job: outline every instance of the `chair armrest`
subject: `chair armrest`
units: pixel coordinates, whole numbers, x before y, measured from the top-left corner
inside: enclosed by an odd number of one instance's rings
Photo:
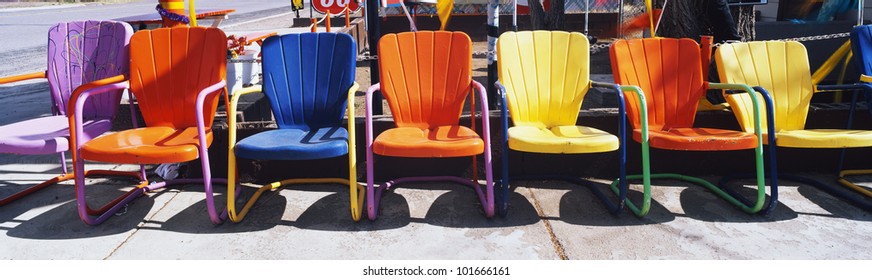
[[[203,108],[205,98],[213,94],[217,93],[221,93],[226,91],[226,80],[223,79],[218,82],[201,90],[197,95],[195,111],[196,115],[198,134],[198,138],[201,149],[208,147],[205,136],[205,124]]]
[[[860,79],[860,83],[851,84],[831,85],[815,85],[815,92],[843,91],[844,90],[860,90],[864,91],[868,103],[872,100],[869,100],[872,95],[872,84],[869,83],[872,82],[872,77],[865,75],[861,74]],[[854,116],[854,110],[856,107],[858,100],[857,95],[854,95],[851,101],[850,110],[848,117],[847,126],[848,130],[852,127]]]
[[[372,168],[373,157],[372,146],[373,142],[372,111],[373,104],[372,104],[372,96],[375,91],[380,91],[381,89],[380,83],[376,83],[368,88],[365,94],[365,140],[366,160],[367,168]],[[373,172],[367,172],[366,178],[369,186],[371,186],[371,181],[372,183],[374,178]],[[368,193],[369,198],[373,197],[369,195],[371,192]],[[382,104],[378,104],[378,106],[382,106]]]
[[[481,103],[480,103],[482,119],[482,128],[484,140],[484,153],[483,157],[485,166],[490,166],[492,163],[491,147],[492,147],[491,143],[488,102],[487,97],[487,92],[484,86],[480,83],[472,79],[472,83],[479,93]],[[492,168],[485,168],[485,172],[487,183],[487,187],[492,187],[493,182],[492,180],[493,176],[492,172]],[[493,215],[492,209],[485,211],[488,216]],[[490,200],[493,201],[493,195],[490,191],[488,194]],[[473,115],[472,117],[471,123],[475,120]]]
[[[0,84],[3,84],[17,82],[26,80],[42,78],[46,78],[46,74],[47,75],[45,71],[41,72],[36,72],[19,75],[6,77],[0,77]]]
[[[0,77],[0,85],[10,83],[34,79],[47,78],[47,71],[41,72],[36,72],[19,75],[6,77]],[[52,111],[53,115],[58,115],[65,109],[61,108],[58,108],[58,102],[55,100],[60,100],[59,94],[55,92],[50,90],[50,94],[52,94],[53,98]]]
[[[368,88],[365,95],[365,121],[366,143],[367,147],[371,146],[373,141],[372,120],[372,106],[373,108],[372,100],[372,96],[375,91],[380,91],[381,89],[380,83],[376,83]],[[368,158],[367,161],[372,160]],[[382,104],[377,104],[380,106]]]
[[[128,84],[123,75],[112,77],[78,87],[71,95],[68,110],[73,113],[67,115],[69,122],[69,128],[72,130],[70,134],[70,150],[75,161],[76,159],[77,150],[83,143],[80,134],[83,129],[83,122],[82,113],[85,102],[90,96],[127,88]],[[112,83],[107,83],[111,80],[122,80]]]
[[[262,86],[258,85],[240,89],[235,91],[234,91],[232,95],[229,103],[227,107],[228,129],[228,137],[229,149],[232,153],[236,142],[236,115],[238,107],[238,102],[241,96],[251,93],[258,92],[262,92]]]
[[[647,101],[643,91],[640,87],[636,86],[619,85],[615,84],[596,82],[591,82],[591,86],[596,87],[607,88],[614,89],[620,98],[619,103],[620,110],[624,114],[624,118],[626,118],[626,105],[623,96],[623,92],[626,91],[635,93],[639,101],[639,107],[641,130],[642,144],[647,145],[649,128],[648,122]]]
[[[347,128],[349,135],[349,147],[351,148],[355,138],[355,127],[356,129],[355,120],[355,108],[354,103],[355,93],[359,90],[360,86],[357,82],[353,82],[347,93],[347,122]]]
[[[743,93],[751,95],[751,99],[753,108],[754,120],[754,133],[757,134],[762,146],[761,119],[760,112],[760,108],[758,100],[752,95],[758,91],[756,91],[748,85],[742,84],[713,83],[708,83],[708,87],[711,89],[715,89],[728,90],[724,92],[727,94],[741,94]],[[770,130],[774,129],[770,127]]]
[[[504,150],[508,150],[508,115],[508,107],[506,95],[506,89],[498,79],[495,83],[495,87],[497,90],[501,100],[500,106],[500,110],[502,127],[503,136],[501,140]]]
[[[623,92],[626,91],[635,93],[639,103],[639,108],[641,131],[641,136],[640,143],[642,155],[642,163],[643,185],[647,187],[651,185],[649,130],[647,106],[647,101],[644,93],[640,87],[636,86],[624,86],[615,84],[596,82],[591,82],[591,87],[598,87],[614,89],[619,99],[620,116],[619,125],[620,149],[622,150],[620,175],[621,183],[621,189],[617,193],[622,202],[626,197],[626,192],[628,184],[626,180],[626,146],[627,148],[626,124],[629,120],[626,113],[626,100]],[[643,212],[647,211],[648,206],[643,206]]]
[[[490,142],[490,135],[489,114],[489,110],[487,101],[487,93],[485,87],[480,83],[474,80],[472,82],[478,91],[480,96],[481,103],[480,105],[482,113],[482,128],[486,138],[485,140],[488,146]]]
[[[868,93],[872,92],[872,85],[865,83],[846,84],[832,85],[815,85],[815,92],[829,92],[833,91],[856,90],[862,90]],[[870,77],[863,75],[869,79],[872,79],[872,77]],[[861,81],[863,79],[861,76]]]
[[[127,76],[123,75],[117,75],[112,77],[102,79],[85,84],[78,87],[72,92],[67,103],[68,108],[58,108],[59,114],[66,114],[66,112],[77,112],[73,107],[76,103],[82,94],[86,91],[90,91],[96,88],[119,83],[125,83],[125,87],[122,88],[127,88]],[[92,95],[106,92],[106,90],[101,90],[92,92],[88,95]],[[60,98],[60,96],[56,96],[55,98]]]
[[[618,98],[619,112],[619,137],[622,150],[626,144],[626,130],[627,116],[625,100],[622,88],[618,85],[609,83],[595,82],[591,81],[589,86],[593,87],[610,89],[614,90]],[[641,94],[641,89],[636,90],[636,88],[628,87],[630,91],[636,91],[637,95],[640,96],[640,106],[642,113],[640,114],[642,126],[642,137],[645,142],[648,138],[647,115],[647,108],[644,100],[644,94]]]

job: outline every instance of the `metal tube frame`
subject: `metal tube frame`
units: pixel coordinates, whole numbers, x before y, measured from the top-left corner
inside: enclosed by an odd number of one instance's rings
[[[494,192],[494,183],[492,171],[491,142],[488,113],[487,93],[483,85],[473,80],[472,84],[479,93],[482,116],[482,131],[484,143],[484,160],[486,180],[485,191],[482,191],[480,184],[476,181],[454,176],[430,176],[408,177],[399,178],[387,181],[377,188],[374,183],[374,168],[372,144],[374,139],[372,104],[373,93],[380,90],[381,86],[377,83],[368,88],[365,96],[366,116],[366,166],[367,185],[366,196],[367,212],[369,220],[375,220],[378,214],[380,199],[383,192],[401,184],[426,181],[447,181],[466,185],[472,187],[478,196],[486,217],[491,218],[495,215]],[[476,117],[472,114],[472,123]]]

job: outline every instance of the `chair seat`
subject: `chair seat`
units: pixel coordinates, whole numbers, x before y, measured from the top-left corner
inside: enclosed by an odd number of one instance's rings
[[[810,129],[806,130],[800,130],[780,131],[776,133],[777,145],[781,147],[810,148],[839,148],[868,147],[872,146],[872,131],[868,130],[854,130],[832,129]]]
[[[413,127],[405,127],[389,129],[378,135],[373,144],[373,153],[389,156],[426,158],[431,157],[456,157],[477,155],[484,152],[484,142],[476,132],[464,126],[440,126],[435,128],[425,129]]]
[[[50,116],[33,119],[23,121],[2,126],[0,126],[0,153],[31,154],[48,154],[61,152],[69,150],[69,122],[67,116]],[[107,119],[98,119],[96,120],[86,120],[83,124],[83,140],[87,141],[108,131],[112,125],[111,120]]]
[[[531,126],[515,126],[508,129],[508,142],[510,149],[525,152],[561,154],[572,154],[605,152],[617,150],[619,147],[619,141],[617,137],[609,133],[593,128],[581,126],[560,126],[549,128],[551,129]]]
[[[650,146],[663,149],[675,150],[698,151],[718,151],[752,149],[757,146],[757,138],[755,134],[738,131],[709,128],[674,128],[669,130],[653,131],[649,131],[649,142]],[[633,138],[637,141],[641,141],[641,129],[634,129]]]
[[[235,153],[237,157],[252,159],[277,160],[306,160],[328,158],[341,156],[348,153],[348,133],[346,129],[341,127],[328,127],[311,130],[295,129],[279,129],[262,132],[242,139],[235,145]]]
[[[191,161],[199,157],[197,127],[182,128],[178,129],[169,127],[145,127],[117,132],[100,136],[84,144],[80,150],[82,158],[95,161],[132,164],[155,164]],[[211,145],[213,136],[210,128],[206,130],[206,137],[207,145]]]

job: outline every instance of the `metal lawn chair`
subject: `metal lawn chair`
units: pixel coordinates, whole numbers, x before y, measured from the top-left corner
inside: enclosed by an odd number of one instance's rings
[[[304,33],[270,37],[264,42],[263,52],[264,85],[251,87],[233,93],[227,116],[236,116],[238,99],[245,94],[263,91],[269,101],[278,129],[261,132],[236,142],[236,118],[229,118],[230,136],[228,171],[228,209],[230,219],[236,222],[241,221],[261,194],[268,190],[274,190],[285,185],[307,183],[335,183],[349,186],[351,216],[354,221],[359,221],[362,211],[364,189],[357,184],[355,140],[354,96],[359,86],[355,81],[356,46],[351,36],[340,33]],[[241,211],[236,211],[235,194],[238,158],[269,160],[308,160],[338,157],[348,155],[349,178],[313,178],[289,179],[264,185],[250,198]],[[342,125],[343,115],[347,116],[347,130]]]
[[[761,131],[761,104],[754,99],[753,110],[749,113],[750,127],[757,128],[752,131],[738,131],[694,126],[698,101],[707,89],[728,89],[731,93],[750,95],[757,94],[749,86],[740,84],[709,83],[704,80],[703,72],[705,56],[696,42],[690,39],[648,38],[649,39],[618,40],[611,46],[611,59],[615,82],[619,84],[639,86],[645,94],[645,100],[640,100],[629,95],[625,96],[629,118],[633,127],[633,138],[643,143],[643,161],[650,161],[644,141],[654,148],[687,151],[709,151],[754,150],[757,191],[754,199],[749,201],[729,189],[719,187],[705,180],[680,174],[652,174],[648,176],[631,175],[628,179],[642,179],[647,184],[649,180],[665,178],[683,180],[703,186],[747,213],[757,213],[766,207],[768,213],[777,203],[777,181],[771,181],[771,198],[767,206],[763,151],[763,135]],[[638,216],[644,216],[650,210],[650,190],[645,190],[641,207],[627,200],[627,207]],[[647,105],[648,129],[642,128],[642,115],[646,113],[640,110],[643,101]],[[773,179],[775,177],[774,152],[770,151],[772,162]]]
[[[48,186],[74,178],[74,173],[68,173],[64,153],[70,149],[70,131],[67,115],[71,96],[86,90],[125,80],[128,73],[129,53],[128,44],[133,31],[127,23],[111,21],[75,21],[56,24],[49,28],[48,37],[48,66],[46,71],[27,74],[10,77],[0,78],[0,84],[40,78],[48,79],[52,115],[35,118],[0,126],[0,153],[24,154],[31,155],[56,153],[60,155],[61,175],[34,186],[27,188],[0,200],[0,206],[5,205]],[[91,99],[83,104],[81,138],[82,143],[102,134],[111,128],[113,120],[119,108],[122,90],[112,90],[103,95]],[[106,170],[90,170],[86,175],[103,175],[126,176],[146,180],[141,168],[140,172],[129,172]],[[85,207],[85,211],[93,216],[107,212],[108,207],[93,209]]]
[[[212,223],[221,223],[226,217],[226,211],[216,211],[211,183],[225,181],[211,178],[208,150],[213,138],[211,129],[219,98],[225,92],[226,58],[227,53],[226,36],[222,31],[216,28],[188,27],[184,26],[135,32],[130,41],[130,82],[124,81],[86,90],[72,97],[69,106],[74,114],[69,116],[70,126],[75,129],[71,141],[75,146],[74,152],[78,206],[80,218],[86,223],[92,225],[102,223],[127,203],[149,191],[175,184],[204,183],[207,209]],[[154,164],[187,162],[200,158],[203,177],[169,180],[135,188],[114,201],[109,211],[95,216],[85,211],[87,187],[84,180],[85,161],[92,161],[127,164]],[[126,87],[135,95],[146,126],[103,135],[87,141],[83,131],[83,111],[85,101]]]
[[[380,39],[378,49],[381,82],[370,87],[366,94],[367,207],[369,219],[376,220],[381,193],[402,183],[434,180],[449,181],[470,186],[475,190],[487,218],[494,215],[494,201],[489,123],[487,116],[487,95],[483,85],[472,80],[471,71],[472,48],[470,38],[464,32],[420,31],[385,35]],[[408,177],[391,180],[375,188],[373,153],[385,156],[419,158],[474,157],[483,153],[486,179],[484,191],[477,181],[453,176]],[[372,94],[379,89],[389,104],[396,128],[389,129],[381,133],[374,139],[372,124]],[[478,90],[482,112],[482,137],[472,129],[458,124],[465,100],[474,89]],[[473,123],[476,116],[472,113]]]
[[[806,48],[799,42],[766,41],[728,44],[720,46],[715,54],[716,61],[721,81],[748,84],[772,100],[775,109],[766,108],[766,113],[771,120],[768,125],[769,136],[766,140],[772,151],[779,147],[824,149],[872,147],[872,130],[858,130],[850,128],[852,118],[858,95],[854,95],[851,107],[851,112],[846,129],[807,129],[806,125],[811,99],[814,94],[839,90],[866,90],[867,96],[871,88],[868,84],[840,85],[813,85]],[[789,180],[803,182],[822,189],[833,195],[847,200],[867,210],[872,210],[872,203],[842,190],[805,177],[781,173],[780,177]],[[751,105],[752,99],[747,96],[729,95],[727,99],[744,131],[751,132],[756,131],[750,124]],[[842,171],[844,151],[837,168],[841,177],[857,171]],[[862,193],[864,189],[842,178],[840,182]],[[872,192],[865,190],[865,195],[870,196]]]
[[[557,179],[587,186],[592,185],[590,181],[573,176],[554,174],[543,176],[509,176],[508,151],[547,154],[580,154],[619,151],[619,175],[621,184],[617,191],[618,203],[614,203],[595,187],[590,188],[612,213],[618,213],[622,210],[627,191],[626,170],[626,112],[622,101],[620,105],[619,137],[595,128],[576,125],[582,102],[591,87],[597,87],[615,91],[619,99],[623,101],[623,88],[641,95],[637,87],[621,87],[611,84],[599,83],[590,81],[589,41],[585,35],[577,32],[570,33],[558,31],[505,32],[499,38],[497,48],[499,79],[497,83],[502,99],[501,111],[503,128],[502,180],[498,183],[503,191],[497,202],[501,214],[505,216],[510,192],[510,179]],[[513,127],[507,123],[510,113]]]

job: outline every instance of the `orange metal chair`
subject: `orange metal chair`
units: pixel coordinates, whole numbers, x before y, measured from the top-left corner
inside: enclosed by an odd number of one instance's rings
[[[92,225],[102,223],[128,202],[148,191],[173,184],[199,182],[204,182],[208,212],[213,223],[221,223],[226,217],[226,213],[217,211],[214,204],[211,175],[207,150],[213,139],[211,128],[216,111],[219,94],[225,92],[226,56],[226,35],[218,28],[176,27],[136,32],[130,42],[131,55],[129,88],[135,96],[147,126],[99,136],[85,143],[80,135],[82,124],[82,108],[85,100],[90,96],[128,87],[128,81],[85,90],[71,99],[69,112],[75,112],[69,117],[70,125],[74,130],[71,141],[76,146],[73,153],[79,215],[84,222]],[[94,218],[86,212],[86,187],[83,174],[85,160],[129,164],[152,164],[186,162],[200,158],[203,172],[203,179],[182,179],[153,183],[147,186],[136,188],[119,198],[109,211]]]
[[[366,92],[367,206],[369,220],[376,219],[381,193],[395,185],[408,182],[437,180],[461,183],[473,187],[478,195],[487,217],[492,217],[494,213],[494,201],[489,126],[487,115],[487,95],[483,86],[471,78],[471,39],[463,32],[421,31],[386,35],[380,39],[378,52],[381,83],[371,86]],[[476,156],[484,153],[486,173],[486,192],[482,191],[477,181],[451,176],[401,178],[386,182],[376,189],[373,182],[374,178],[373,153],[395,157],[431,158]],[[371,95],[377,90],[381,91],[388,103],[397,127],[383,132],[373,141]],[[483,116],[483,139],[472,129],[458,125],[465,99],[474,87],[479,91]]]
[[[756,158],[756,177],[758,186],[756,200],[750,202],[727,189],[722,189],[706,180],[677,174],[652,174],[649,179],[639,175],[629,176],[629,179],[644,179],[646,184],[652,178],[668,178],[688,181],[704,186],[722,198],[749,213],[755,213],[763,209],[765,200],[765,178],[762,148],[763,144],[762,133],[748,132],[709,128],[693,127],[698,101],[707,89],[727,89],[749,94],[757,93],[747,85],[710,83],[704,81],[703,76],[704,60],[708,61],[707,52],[701,52],[698,44],[691,39],[649,38],[650,39],[619,40],[612,45],[610,52],[615,82],[619,84],[639,86],[645,94],[649,126],[648,137],[644,136],[641,120],[640,101],[631,95],[625,95],[627,106],[628,116],[633,127],[633,139],[643,143],[643,160],[647,160],[645,141],[655,148],[671,150],[698,151],[721,151],[754,149]],[[650,205],[650,193],[646,191],[641,209],[637,207],[627,199],[627,206],[638,216],[643,216],[648,212]],[[753,123],[759,132],[761,118],[759,114],[758,102],[754,99]],[[773,183],[771,190],[773,194],[767,211],[774,207],[777,197],[777,184]]]

